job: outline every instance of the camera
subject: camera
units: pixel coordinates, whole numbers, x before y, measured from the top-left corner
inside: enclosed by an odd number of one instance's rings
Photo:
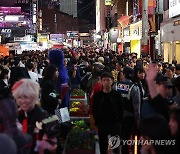
[[[44,119],[40,122],[36,122],[36,127],[40,130],[42,130],[46,135],[47,133],[48,138],[50,139],[56,137],[57,137],[65,131],[70,131],[72,127],[71,123],[70,122],[60,123],[59,124],[58,117],[55,115],[49,117],[45,119]]]

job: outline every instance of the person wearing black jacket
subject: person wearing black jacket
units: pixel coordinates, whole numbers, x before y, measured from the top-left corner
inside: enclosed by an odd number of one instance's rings
[[[40,85],[41,87],[41,105],[44,110],[49,111],[47,112],[53,115],[56,112],[54,112],[58,105],[59,99],[58,100],[59,95],[57,91],[57,87],[58,71],[56,66],[52,64],[50,64],[45,70],[44,77]]]
[[[163,116],[168,122],[169,120],[169,113],[170,101],[168,101],[167,96],[168,96],[170,92],[170,88],[172,88],[172,84],[166,75],[158,74],[157,69],[157,68],[156,64],[149,64],[149,66],[147,70],[146,71],[146,78],[150,94],[150,98],[148,103],[150,108],[147,110],[149,113],[150,109],[152,113],[150,113],[151,115],[154,114],[159,114]],[[145,110],[144,113],[145,111],[147,115],[147,113]]]
[[[112,90],[111,86],[113,82],[113,78],[111,74],[111,73],[104,72],[101,77],[103,88],[103,90],[99,92],[94,95],[93,104],[93,114],[95,122],[96,127],[97,125],[98,130],[99,142],[100,146],[100,150],[101,154],[105,154],[107,153],[108,145],[108,135],[115,136],[117,136],[115,135],[121,136],[121,126],[123,111],[122,102],[122,98],[120,93],[114,90]],[[115,149],[118,150],[118,148]]]

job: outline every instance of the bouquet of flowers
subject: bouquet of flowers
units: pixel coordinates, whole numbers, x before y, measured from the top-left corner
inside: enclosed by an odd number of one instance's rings
[[[89,107],[87,106],[82,102],[73,102],[72,104],[72,108],[70,110],[70,115],[73,116],[89,116]]]

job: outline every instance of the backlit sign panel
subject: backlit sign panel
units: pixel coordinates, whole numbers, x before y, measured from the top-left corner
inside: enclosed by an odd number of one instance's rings
[[[64,38],[64,34],[50,34],[50,40],[58,42],[63,42]]]
[[[4,20],[4,19],[3,15],[0,15],[0,22],[3,22]]]
[[[79,32],[77,31],[67,31],[66,35],[67,33],[67,37],[74,38],[74,37],[78,37],[79,36]]]
[[[169,0],[169,18],[176,16],[180,14],[180,0]]]
[[[99,32],[101,27],[100,26],[100,0],[96,0],[96,33],[98,33]]]
[[[8,22],[13,22],[24,21],[24,16],[22,15],[6,15],[5,17],[5,21]]]
[[[1,29],[1,33],[11,33],[11,29]]]
[[[112,0],[105,0],[105,5],[107,6],[111,6],[112,4]]]
[[[37,4],[34,3],[33,6],[33,23],[35,24],[37,20],[36,18],[38,17],[36,17],[37,13]]]

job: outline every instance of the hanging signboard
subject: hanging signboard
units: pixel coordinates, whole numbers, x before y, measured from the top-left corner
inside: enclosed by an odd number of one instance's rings
[[[111,6],[112,4],[112,0],[105,0],[105,5],[107,6]]]

